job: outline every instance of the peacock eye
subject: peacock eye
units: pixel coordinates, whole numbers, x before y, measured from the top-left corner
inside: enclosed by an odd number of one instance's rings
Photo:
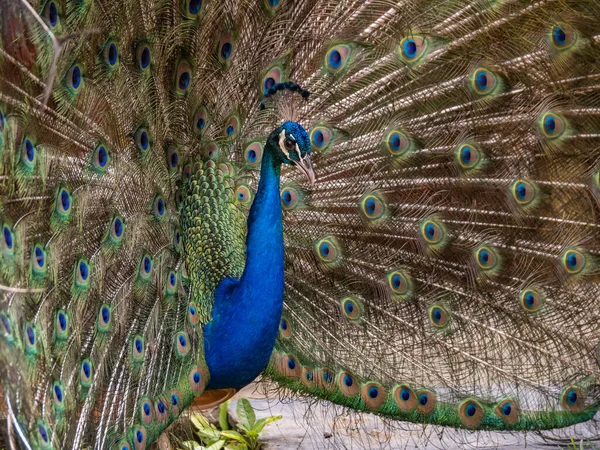
[[[284,142],[285,148],[289,151],[291,151],[295,149],[295,142],[288,138],[286,138]]]

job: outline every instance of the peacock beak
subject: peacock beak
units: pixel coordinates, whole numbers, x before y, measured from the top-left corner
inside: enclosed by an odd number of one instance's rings
[[[296,167],[300,169],[306,176],[309,182],[310,186],[313,186],[315,182],[315,175],[313,169],[309,153],[299,160],[301,161],[292,161]]]

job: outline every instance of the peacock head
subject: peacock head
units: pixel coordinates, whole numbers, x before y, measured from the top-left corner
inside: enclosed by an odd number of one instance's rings
[[[268,146],[276,150],[281,161],[286,164],[295,166],[305,174],[310,184],[313,185],[315,181],[315,177],[310,157],[311,144],[310,143],[310,138],[307,132],[300,124],[290,121],[286,121],[279,127],[272,132],[268,139]]]

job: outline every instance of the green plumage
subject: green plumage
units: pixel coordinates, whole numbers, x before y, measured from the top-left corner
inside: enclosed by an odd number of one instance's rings
[[[190,178],[183,186],[184,200],[181,207],[181,223],[183,228],[187,266],[190,274],[191,296],[202,309],[198,312],[201,323],[208,323],[213,300],[212,295],[220,281],[227,277],[240,278],[244,265],[245,216],[240,209],[240,194],[236,192],[234,168],[231,164],[216,164],[211,159],[205,163],[184,166],[183,172]]]
[[[210,379],[204,355],[203,326],[211,320],[215,291],[224,278],[240,278],[245,266],[246,216],[254,200],[267,136],[285,121],[299,122],[309,133],[317,183],[309,187],[299,171],[284,166],[280,177],[285,251],[285,298],[278,339],[265,374],[289,390],[399,420],[477,430],[531,430],[563,427],[591,419],[598,409],[599,292],[599,143],[600,6],[597,1],[451,0],[370,1],[346,0],[205,0],[0,0],[0,376],[14,435],[36,448],[144,448],[203,391]],[[311,93],[308,98],[270,90],[287,81]]]

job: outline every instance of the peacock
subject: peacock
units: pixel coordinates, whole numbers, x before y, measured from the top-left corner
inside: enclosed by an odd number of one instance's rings
[[[587,0],[0,0],[0,377],[11,444],[26,449],[144,449],[199,396],[220,389],[240,389],[261,374],[286,390],[395,420],[473,430],[549,430],[591,420],[600,407],[600,133],[600,2]]]

